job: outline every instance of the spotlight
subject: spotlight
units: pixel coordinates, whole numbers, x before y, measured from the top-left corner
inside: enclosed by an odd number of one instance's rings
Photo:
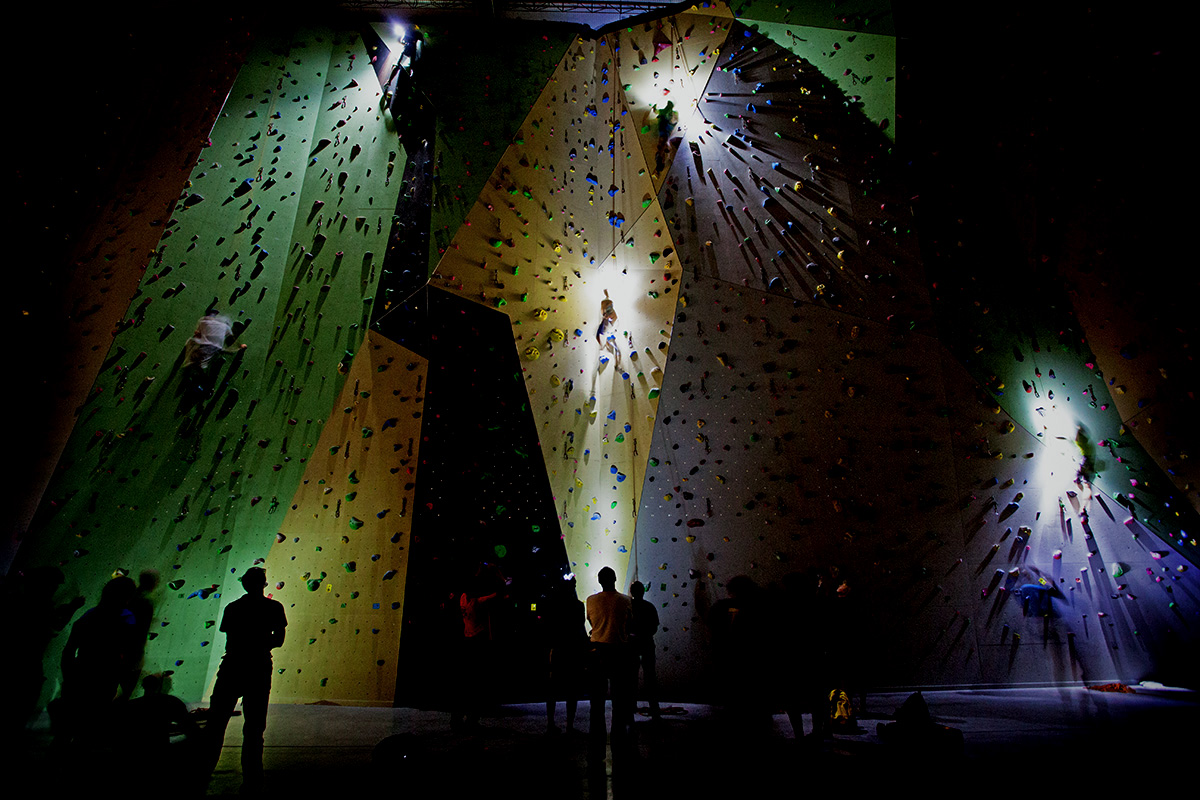
[[[392,28],[393,35],[402,43],[406,37],[406,29],[401,23],[393,23]]]

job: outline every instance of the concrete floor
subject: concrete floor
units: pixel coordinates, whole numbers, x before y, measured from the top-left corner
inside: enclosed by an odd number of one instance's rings
[[[453,736],[445,712],[404,708],[359,708],[318,705],[272,705],[266,735],[266,795],[281,797],[362,796],[396,792],[419,798],[492,797],[550,798],[663,797],[722,794],[751,797],[794,797],[818,788],[897,786],[901,776],[918,770],[923,782],[964,780],[963,788],[1000,790],[1009,776],[1079,777],[1107,781],[1153,762],[1170,774],[1168,763],[1195,752],[1200,695],[1191,691],[1139,685],[1136,694],[1103,693],[1076,687],[924,692],[934,721],[963,732],[965,746],[962,756],[902,755],[880,740],[876,728],[907,698],[908,692],[868,695],[858,734],[839,734],[819,746],[797,743],[787,715],[777,714],[758,731],[734,730],[718,709],[693,703],[673,706],[683,711],[655,723],[640,714],[635,723],[636,755],[626,770],[608,760],[604,778],[588,770],[584,734],[547,735],[543,704],[505,705],[484,716],[475,735]],[[15,770],[29,775],[15,785],[35,786],[52,797],[68,762],[76,779],[83,760],[66,758],[52,748],[44,714],[13,758]],[[234,795],[240,791],[240,716],[229,725],[222,755],[206,791],[208,796]],[[135,782],[147,770],[119,748],[95,764],[95,774],[81,788]],[[165,785],[140,787],[179,798],[191,794],[182,778],[168,770]],[[585,728],[589,704],[580,702],[577,728]],[[564,709],[559,705],[558,724],[563,727]]]

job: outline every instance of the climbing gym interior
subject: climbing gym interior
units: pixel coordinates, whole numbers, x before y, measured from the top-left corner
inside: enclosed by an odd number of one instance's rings
[[[1136,33],[1120,58],[1093,60],[1095,16],[1055,18],[1065,38],[1010,37],[1014,23],[966,21],[870,0],[790,4],[739,0],[676,4],[608,20],[330,5],[320,13],[209,10],[178,36],[142,17],[94,20],[95,33],[29,57],[44,64],[17,147],[56,164],[19,173],[27,247],[10,299],[18,375],[13,412],[22,462],[3,559],[7,572],[59,568],[58,602],[82,596],[90,607],[112,575],[154,569],[161,577],[144,671],[173,673],[175,693],[191,703],[207,698],[225,642],[217,624],[245,569],[260,564],[289,618],[287,642],[276,653],[272,702],[437,706],[447,695],[445,659],[464,579],[481,560],[504,574],[504,695],[537,700],[544,672],[542,612],[573,575],[580,599],[597,590],[596,572],[611,566],[621,589],[641,580],[662,621],[655,642],[662,695],[684,701],[714,698],[709,611],[743,575],[786,620],[789,577],[819,571],[854,596],[853,653],[868,687],[995,687],[1143,681],[1195,683],[1199,633],[1194,332],[1195,278],[1173,278],[1126,229],[1144,215],[1132,179],[1165,182],[1169,166],[1111,151],[1102,169],[1096,137],[1123,112],[1108,107],[1105,75],[1161,69]],[[229,327],[224,348],[202,367],[188,339],[209,311]],[[40,704],[54,698],[63,633],[49,642]]]

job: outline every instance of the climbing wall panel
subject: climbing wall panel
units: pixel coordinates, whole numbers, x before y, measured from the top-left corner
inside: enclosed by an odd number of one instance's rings
[[[962,684],[1087,680],[1140,680],[1195,632],[1194,571],[1122,518],[1112,501],[1074,484],[1075,466],[1010,419],[936,340],[813,305],[795,306],[771,295],[718,282],[684,280],[635,540],[635,577],[647,584],[664,626],[657,638],[665,681],[680,691],[719,689],[709,668],[708,608],[726,596],[724,586],[733,576],[748,575],[764,590],[781,626],[794,600],[782,587],[789,574],[837,565],[857,605],[853,655],[871,685]]]
[[[575,569],[593,571],[607,564],[624,580],[658,384],[656,369],[666,354],[679,270],[672,242],[640,149],[636,145],[612,55],[613,37],[574,41],[438,266],[434,285],[505,312],[511,319],[517,347],[525,359],[525,375],[569,557]],[[596,341],[606,291],[618,317],[613,331]]]
[[[892,141],[896,141],[896,38],[890,35],[756,21],[747,23],[815,67],[840,91],[849,107],[864,115]]]
[[[684,279],[650,458],[636,543],[637,577],[651,588],[647,596],[658,606],[664,629],[657,641],[678,685],[716,688],[706,670],[709,649],[707,615],[731,578],[743,574],[775,592],[787,574],[839,563],[861,597],[871,597],[908,570],[895,562],[916,533],[939,529],[941,519],[953,513],[954,477],[949,452],[950,428],[944,416],[936,341],[816,305],[795,305],[783,298],[718,281]],[[873,639],[862,636],[863,647],[874,653]]]
[[[956,344],[977,380],[983,381],[997,403],[1061,457],[1075,465],[1089,481],[1116,501],[1122,513],[1135,517],[1171,546],[1194,560],[1200,516],[1182,497],[1133,433],[1151,417],[1131,416],[1127,425],[1114,399],[1125,391],[1125,385],[1106,373],[1065,295],[1055,302],[1057,291],[1049,287],[1027,303],[1003,290],[987,294],[977,307],[964,307],[956,314],[959,336]],[[1108,365],[1117,367],[1109,344]],[[1161,453],[1171,453],[1172,446],[1162,446]]]
[[[1117,276],[1107,281],[1096,281],[1090,259],[1116,259],[1107,242],[1083,241],[1073,235],[1069,243],[1081,252],[1063,260],[1068,264],[1082,263],[1089,266],[1071,270],[1064,276],[1072,288],[1072,307],[1093,351],[1096,373],[1101,374],[1125,430],[1132,435],[1194,509],[1200,509],[1200,463],[1189,457],[1190,443],[1200,441],[1200,420],[1195,412],[1195,392],[1186,388],[1200,382],[1192,351],[1195,327],[1186,324],[1183,295],[1167,305],[1150,297],[1174,297],[1173,289],[1148,283],[1142,273]]]
[[[300,143],[308,148],[309,159],[295,204],[297,221],[287,240],[291,244],[276,313],[277,325],[270,355],[277,359],[271,379],[287,386],[278,407],[292,409],[303,403],[300,389],[317,380],[323,385],[341,362],[350,358],[369,317],[386,237],[385,218],[390,222],[400,187],[384,180],[393,162],[403,169],[404,155],[394,136],[386,131],[379,105],[381,92],[367,60],[336,41],[319,97],[301,104],[301,110],[317,119],[311,139]],[[330,332],[324,318],[327,309],[337,309],[339,320],[348,319],[351,324],[335,324]],[[361,44],[358,38],[346,33],[345,40]],[[319,347],[315,337],[327,334]],[[320,402],[330,404],[328,395]]]
[[[281,669],[273,681],[272,698],[278,702],[325,700],[346,704],[391,704],[394,693],[418,457],[427,362],[375,333],[368,333],[351,368],[330,421],[325,425],[265,564],[273,596],[284,603],[289,619],[288,639],[274,658]]]
[[[929,301],[911,227],[909,195],[889,164],[886,140],[837,99],[838,92],[811,65],[762,36],[735,23],[699,106],[704,122],[688,143],[691,153],[675,160],[661,197],[681,237],[695,237],[698,247],[680,245],[689,255],[684,265],[690,272],[784,294],[875,319],[924,324],[930,319]]]
[[[731,18],[684,13],[626,27],[614,32],[617,71],[646,162],[650,166],[656,192],[661,188],[679,146],[699,123],[694,112],[713,69],[732,22]]]
[[[200,79],[196,76],[199,64],[177,79],[202,80],[205,90],[156,100],[169,105],[161,112],[170,121],[148,141],[138,142],[134,159],[120,163],[120,180],[113,198],[98,210],[91,228],[80,233],[74,253],[70,283],[54,295],[60,309],[57,318],[67,321],[51,341],[45,342],[66,368],[55,370],[37,405],[29,409],[25,422],[28,441],[38,443],[31,453],[34,462],[26,465],[28,490],[20,500],[21,530],[27,525],[68,439],[75,409],[83,403],[97,378],[108,353],[112,330],[118,325],[140,283],[146,264],[157,258],[157,247],[175,202],[198,156],[201,139],[196,132],[211,129],[244,54],[232,46],[218,65]],[[23,297],[22,306],[33,300]]]
[[[482,23],[464,24],[461,20],[451,28],[429,24],[418,29],[426,36],[424,51],[416,69],[416,86],[426,93],[438,115],[438,130],[434,160],[435,174],[429,253],[429,272],[433,270],[449,242],[457,232],[486,181],[574,38],[573,27],[533,22],[490,19]]]
[[[968,391],[972,378],[945,350],[942,357],[950,419],[954,421],[954,453],[961,508],[961,552],[946,546],[927,564],[937,583],[928,606],[939,621],[913,629],[937,638],[918,674],[944,673],[947,682],[963,682],[954,667],[978,651],[982,681],[991,684],[1045,681],[1133,681],[1172,674],[1171,656],[1184,640],[1195,635],[1194,571],[1154,540],[1111,499],[1088,483],[1076,481],[1078,459],[1027,429],[997,406],[983,386]]]
[[[787,23],[792,25],[815,26],[851,32],[866,30],[878,34],[894,36],[895,32],[891,3],[886,0],[843,0],[837,3],[807,2],[784,4],[766,0],[737,0],[730,5],[734,15],[750,24],[757,22]]]
[[[147,670],[174,669],[176,693],[198,700],[220,654],[211,646],[219,616],[219,598],[245,568],[265,556],[275,535],[280,498],[291,497],[344,379],[336,367],[357,347],[364,310],[375,280],[364,253],[383,251],[379,217],[359,226],[356,218],[373,204],[349,182],[356,169],[382,171],[387,156],[373,139],[386,133],[373,107],[378,96],[368,89],[357,117],[327,117],[321,122],[342,131],[346,195],[331,190],[329,204],[346,216],[326,230],[325,264],[317,260],[312,277],[299,271],[312,240],[293,241],[297,227],[308,224],[297,204],[320,171],[331,166],[330,152],[312,154],[326,83],[351,99],[351,81],[368,88],[374,80],[358,36],[309,31],[263,41],[248,57],[167,225],[153,260],[122,323],[25,544],[20,563],[60,563],[71,587],[92,602],[114,569],[157,568],[164,579],[147,653]],[[217,370],[212,395],[196,401],[181,369],[184,344],[196,319],[213,305],[232,320],[242,350],[228,354]],[[354,257],[354,267],[334,272],[338,250]],[[383,210],[395,207],[394,193],[374,196]]]

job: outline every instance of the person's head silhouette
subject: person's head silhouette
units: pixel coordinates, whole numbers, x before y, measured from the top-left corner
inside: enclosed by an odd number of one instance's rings
[[[597,576],[598,581],[603,589],[607,591],[615,589],[616,579],[616,575],[614,570],[610,567],[606,566],[600,570]]]
[[[247,594],[261,593],[264,591],[267,584],[265,569],[258,567],[250,567],[239,580]]]

